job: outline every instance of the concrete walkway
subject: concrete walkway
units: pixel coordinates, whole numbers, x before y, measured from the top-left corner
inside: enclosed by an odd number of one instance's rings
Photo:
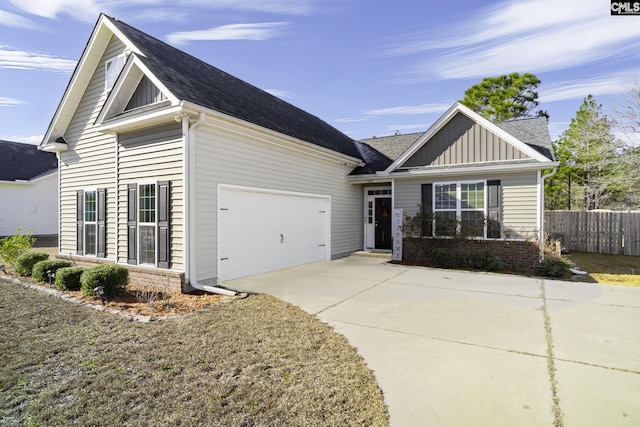
[[[376,377],[389,408],[390,426],[640,426],[640,289],[525,278],[514,276],[407,267],[387,264],[383,259],[352,256],[344,259],[291,268],[223,283],[229,288],[273,295],[300,307],[331,325],[356,347]]]

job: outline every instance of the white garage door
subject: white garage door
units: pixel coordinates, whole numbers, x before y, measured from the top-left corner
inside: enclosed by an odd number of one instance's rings
[[[218,199],[219,217],[218,227],[219,251],[219,275],[221,280],[228,280],[301,264],[330,259],[329,245],[330,213],[330,198],[326,196],[268,191],[252,188],[221,186]]]

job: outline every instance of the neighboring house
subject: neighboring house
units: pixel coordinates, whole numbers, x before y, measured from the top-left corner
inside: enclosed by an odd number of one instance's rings
[[[390,219],[394,206],[411,210],[426,200],[424,184],[430,184],[435,201],[445,191],[472,191],[477,213],[492,214],[480,188],[498,185],[500,207],[496,213],[503,221],[502,229],[540,229],[542,190],[541,170],[556,166],[549,151],[546,155],[457,103],[430,129],[398,152],[387,153],[372,140],[356,142],[316,117],[113,18],[101,15],[39,149],[60,153],[60,253],[78,263],[116,262],[129,265],[131,273],[168,281],[177,289],[188,283],[195,288],[223,292],[218,286],[222,281],[304,263],[341,257],[363,248],[390,250]],[[454,211],[469,216],[464,206]]]
[[[58,184],[57,161],[55,154],[39,151],[37,145],[0,140],[0,237],[15,235],[18,228],[22,228],[25,233],[30,230],[34,236],[53,236],[58,234],[58,217],[57,206]]]

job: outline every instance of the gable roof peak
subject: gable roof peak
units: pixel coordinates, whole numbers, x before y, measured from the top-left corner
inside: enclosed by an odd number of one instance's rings
[[[360,160],[361,154],[356,145],[354,140],[317,117],[275,96],[178,49],[123,22],[113,18],[108,18],[124,37],[140,51],[139,59],[160,83],[179,100],[186,101],[271,130]]]

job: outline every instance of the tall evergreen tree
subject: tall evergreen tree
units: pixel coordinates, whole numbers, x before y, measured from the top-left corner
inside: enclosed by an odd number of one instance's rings
[[[556,174],[546,181],[547,208],[552,209],[566,208],[590,210],[611,207],[624,195],[625,168],[620,159],[620,146],[613,134],[613,122],[602,113],[602,108],[590,94],[583,102],[568,128],[554,144],[554,150],[560,165]]]
[[[516,73],[506,75],[485,78],[482,82],[471,87],[465,91],[465,95],[461,103],[486,118],[494,122],[499,122],[511,119],[523,118],[536,116],[548,118],[548,114],[544,111],[533,112],[538,105],[538,95],[537,88],[541,82],[535,75],[528,73],[521,74]]]

